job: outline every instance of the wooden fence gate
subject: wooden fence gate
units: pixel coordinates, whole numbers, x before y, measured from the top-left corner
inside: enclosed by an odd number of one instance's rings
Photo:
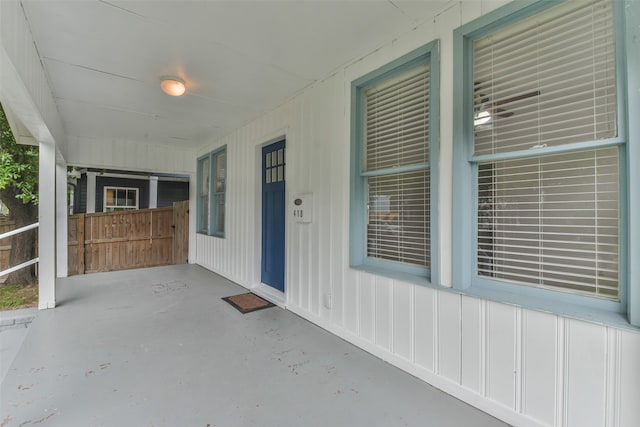
[[[106,213],[80,214],[69,216],[68,223],[68,275],[71,275],[186,263],[188,255],[188,201],[174,203],[172,208],[149,209]]]

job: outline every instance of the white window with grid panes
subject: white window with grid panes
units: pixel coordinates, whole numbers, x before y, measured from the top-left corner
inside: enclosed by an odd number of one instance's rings
[[[138,188],[113,187],[109,186],[104,186],[103,211],[105,212],[109,212],[129,210],[134,210],[138,209],[139,203]]]

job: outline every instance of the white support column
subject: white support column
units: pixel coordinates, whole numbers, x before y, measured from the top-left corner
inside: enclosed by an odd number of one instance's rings
[[[158,197],[157,199],[158,189],[158,177],[156,176],[150,176],[149,179],[149,208],[152,209],[157,208],[157,203]]]
[[[51,143],[39,142],[39,225],[38,236],[39,242],[38,246],[39,266],[38,274],[39,288],[39,309],[54,308],[56,300],[55,291],[56,269],[56,160],[55,144]]]
[[[68,211],[67,206],[68,202],[67,183],[67,168],[65,163],[56,163],[56,231],[57,237],[56,241],[57,251],[57,273],[56,277],[67,277],[68,273]]]
[[[96,197],[96,178],[97,172],[87,172],[87,192],[86,209],[86,213],[95,213]]]

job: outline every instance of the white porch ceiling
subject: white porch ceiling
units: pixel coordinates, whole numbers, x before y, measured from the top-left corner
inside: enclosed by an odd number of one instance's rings
[[[165,144],[182,144],[185,148],[197,146],[207,139],[219,137],[282,103],[316,80],[326,77],[341,66],[371,51],[416,26],[420,21],[446,6],[447,1],[287,1],[122,1],[118,0],[50,1],[23,0],[23,6],[68,137],[108,139]],[[178,98],[169,97],[159,89],[160,78],[166,75],[179,76],[187,82],[187,94]]]

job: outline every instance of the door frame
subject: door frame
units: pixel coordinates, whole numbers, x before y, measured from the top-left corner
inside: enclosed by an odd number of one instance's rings
[[[290,163],[287,151],[289,141],[284,130],[276,132],[256,143],[254,150],[254,164],[253,173],[255,174],[254,181],[254,222],[255,226],[254,253],[253,285],[251,291],[263,297],[281,307],[285,309],[287,304],[288,252],[288,210],[289,190],[286,183],[289,176],[288,169]],[[284,238],[285,254],[284,293],[266,284],[262,283],[261,279],[262,263],[262,149],[267,146],[280,141],[285,140],[285,233]]]

